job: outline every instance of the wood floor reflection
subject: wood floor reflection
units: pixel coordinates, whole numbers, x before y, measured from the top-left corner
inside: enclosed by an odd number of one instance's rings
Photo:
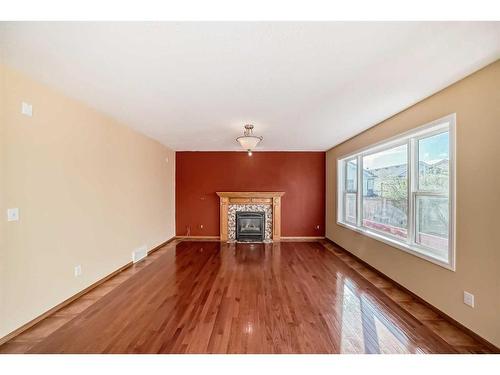
[[[367,268],[346,253],[325,242],[285,242],[270,244],[224,244],[214,241],[175,241],[151,255],[143,262],[125,271],[17,337],[0,347],[0,352],[59,353],[446,353],[489,352],[488,348],[451,324],[393,284]]]

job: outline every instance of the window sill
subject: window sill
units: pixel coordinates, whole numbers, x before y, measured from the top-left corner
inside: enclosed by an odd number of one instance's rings
[[[440,259],[429,254],[427,250],[416,246],[412,246],[408,244],[382,235],[370,230],[358,227],[338,221],[337,220],[337,225],[338,225],[356,232],[368,237],[384,243],[390,246],[397,248],[410,254],[440,266],[451,271],[455,272],[455,265],[452,263],[448,263]]]

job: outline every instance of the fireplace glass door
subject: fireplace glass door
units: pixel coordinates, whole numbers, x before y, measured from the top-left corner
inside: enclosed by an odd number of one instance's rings
[[[236,214],[236,237],[237,241],[260,242],[264,240],[265,232],[265,217],[264,212],[249,212],[237,211]]]

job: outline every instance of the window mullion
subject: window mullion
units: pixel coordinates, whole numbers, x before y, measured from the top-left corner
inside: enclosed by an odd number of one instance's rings
[[[343,164],[343,193],[342,197],[343,213],[342,212],[344,222],[347,222],[347,198],[346,200],[347,194],[347,175],[348,161],[344,161]]]
[[[415,208],[415,194],[416,189],[419,170],[418,167],[418,150],[416,150],[416,143],[414,138],[410,138],[408,141],[408,171],[407,175],[408,179],[407,183],[408,193],[408,233],[407,240],[409,244],[415,244],[415,225],[416,221]]]
[[[362,155],[358,155],[357,158],[357,200],[356,198],[357,204],[357,226],[360,227],[362,226],[362,204],[363,182],[363,174]]]

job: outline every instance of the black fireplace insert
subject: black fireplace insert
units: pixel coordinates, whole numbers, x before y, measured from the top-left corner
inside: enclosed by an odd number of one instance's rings
[[[250,212],[236,211],[236,240],[243,242],[260,242],[264,241],[265,237],[265,212]]]

